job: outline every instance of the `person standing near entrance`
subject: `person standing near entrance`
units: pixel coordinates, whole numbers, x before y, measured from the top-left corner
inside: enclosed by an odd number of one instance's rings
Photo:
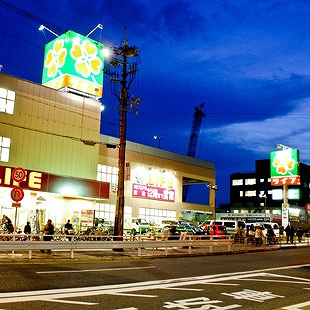
[[[48,219],[47,223],[44,227],[44,235],[43,240],[46,241],[50,241],[52,240],[52,236],[54,233],[54,225],[52,224],[52,220],[50,219]],[[48,253],[52,252],[50,251],[52,250],[48,250]],[[44,250],[41,250],[41,252],[44,252]]]
[[[24,227],[24,234],[28,235],[28,239],[29,241],[31,237],[29,236],[31,233],[31,228],[30,223],[28,220],[27,223]]]
[[[64,227],[65,229],[65,234],[68,235],[73,235],[74,233],[73,226],[70,221],[71,220],[68,220]],[[68,237],[65,239],[69,240],[72,240],[72,237]]]
[[[72,234],[73,228],[73,226],[70,222],[70,220],[68,220],[64,227],[65,227],[65,231],[66,235]]]
[[[27,234],[31,234],[31,229],[30,222],[27,222],[27,223],[24,228],[24,233]]]

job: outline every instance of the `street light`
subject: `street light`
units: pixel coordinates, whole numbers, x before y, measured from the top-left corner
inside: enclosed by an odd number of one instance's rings
[[[218,190],[218,185],[216,184],[211,183],[207,183],[206,185],[210,190],[210,202],[211,200],[214,207],[214,222],[216,219],[216,190]]]
[[[158,136],[154,136],[154,139],[157,140],[158,140],[158,147],[160,150],[161,147],[160,142],[161,144],[162,137]]]
[[[264,222],[266,222],[266,216],[267,218],[266,213],[267,201],[267,197],[268,197],[266,193],[262,194],[264,195],[259,195],[260,198],[264,198]]]
[[[136,46],[128,46],[126,35],[127,35],[127,29],[125,26],[124,33],[124,39],[121,47],[113,47],[113,55],[109,60],[110,69],[106,69],[105,73],[110,76],[112,94],[119,100],[119,107],[117,108],[120,112],[119,150],[118,163],[118,181],[115,216],[114,231],[114,240],[119,241],[123,239],[124,201],[124,189],[125,167],[126,136],[127,118],[127,112],[135,112],[137,115],[137,110],[142,98],[135,98],[132,94],[129,98],[129,89],[136,75],[138,65],[140,62],[139,51]],[[129,62],[129,58],[134,60],[130,61]]]

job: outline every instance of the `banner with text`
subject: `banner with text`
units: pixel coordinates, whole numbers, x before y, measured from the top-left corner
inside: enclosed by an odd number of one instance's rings
[[[175,201],[175,190],[173,189],[156,186],[155,186],[133,183],[132,188],[132,195],[133,197],[144,198],[173,202]]]

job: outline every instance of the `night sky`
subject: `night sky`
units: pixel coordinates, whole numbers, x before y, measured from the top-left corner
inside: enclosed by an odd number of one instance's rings
[[[158,140],[154,140],[154,134],[161,137],[161,149],[186,155],[195,107],[205,102],[204,111],[207,117],[203,119],[195,157],[214,162],[216,166],[218,190],[217,203],[229,203],[229,177],[232,172],[254,172],[256,159],[267,159],[278,143],[299,149],[301,162],[310,164],[310,127],[308,118],[310,113],[310,34],[310,1],[304,0],[183,0],[178,1],[172,0],[100,0],[52,1],[40,0],[0,1],[0,63],[3,67],[2,72],[41,84],[44,45],[55,38],[50,32],[37,30],[41,23],[59,35],[70,29],[86,36],[99,23],[103,25],[103,30],[98,29],[89,37],[109,46],[121,46],[124,35],[124,27],[127,26],[127,37],[129,45],[136,45],[140,51],[141,62],[137,76],[130,89],[131,93],[142,98],[138,115],[128,114],[127,140],[158,148]],[[106,75],[102,102],[105,106],[102,116],[101,133],[118,137],[119,131],[118,100],[111,95],[109,79]]]

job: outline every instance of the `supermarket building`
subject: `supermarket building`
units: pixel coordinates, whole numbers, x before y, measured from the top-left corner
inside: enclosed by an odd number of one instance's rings
[[[7,215],[12,219],[16,216],[16,226],[21,228],[30,220],[32,228],[39,231],[50,217],[59,229],[69,218],[77,229],[93,226],[94,218],[102,218],[113,221],[115,217],[115,208],[118,172],[118,138],[100,134],[101,103],[97,100],[76,94],[61,91],[45,86],[0,73],[0,216]],[[182,202],[183,188],[193,183],[206,184],[216,184],[216,175],[214,163],[127,141],[125,177],[125,198],[124,221],[130,220],[135,217],[141,217],[158,225],[163,218],[183,218],[200,220],[208,216],[213,219],[215,208],[215,191],[206,188],[209,204],[201,204]],[[12,199],[12,189],[16,187],[22,188],[24,195],[18,208]],[[20,183],[13,180],[12,173],[17,166],[26,170],[26,176]]]

